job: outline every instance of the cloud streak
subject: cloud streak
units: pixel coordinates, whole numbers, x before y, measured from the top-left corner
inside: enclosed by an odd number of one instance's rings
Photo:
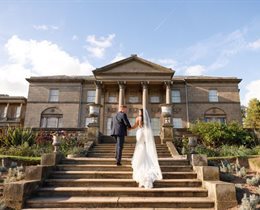
[[[54,25],[48,25],[42,24],[44,25],[33,25],[33,27],[35,30],[42,31],[57,30],[59,30],[59,27]]]

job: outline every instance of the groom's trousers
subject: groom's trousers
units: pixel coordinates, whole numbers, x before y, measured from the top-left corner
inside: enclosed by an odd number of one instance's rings
[[[116,140],[116,159],[117,163],[120,163],[121,162],[122,154],[123,147],[125,138],[124,136],[114,136],[114,137]]]

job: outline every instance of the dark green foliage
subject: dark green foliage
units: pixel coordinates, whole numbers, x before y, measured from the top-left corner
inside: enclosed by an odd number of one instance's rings
[[[254,140],[250,133],[248,131],[244,130],[242,126],[235,122],[233,122],[229,124],[222,124],[215,122],[205,122],[197,121],[190,129],[191,132],[199,137],[198,142],[206,147],[209,147],[214,148],[219,147],[225,144],[228,145],[245,145],[249,147],[253,146],[254,144]]]
[[[0,146],[7,147],[14,146],[25,145],[23,144],[30,146],[34,144],[35,142],[35,134],[31,129],[19,128],[13,128],[9,127],[7,130],[6,135],[1,136],[0,139]]]
[[[203,145],[199,145],[195,148],[195,152],[199,154],[203,154],[209,156],[207,157],[212,157],[219,156],[219,150],[217,149],[212,148],[208,148]]]

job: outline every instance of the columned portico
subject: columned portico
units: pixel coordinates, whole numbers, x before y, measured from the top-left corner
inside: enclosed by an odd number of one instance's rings
[[[141,83],[142,85],[142,104],[144,109],[147,109],[148,99],[148,82],[147,83],[146,81]]]
[[[120,106],[125,104],[125,91],[126,83],[122,81],[120,81],[118,82],[119,88],[119,108]]]

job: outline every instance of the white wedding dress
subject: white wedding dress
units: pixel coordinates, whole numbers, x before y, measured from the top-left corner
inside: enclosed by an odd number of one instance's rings
[[[139,183],[139,187],[152,188],[153,186],[153,182],[156,180],[160,180],[162,179],[162,175],[158,160],[158,157],[154,140],[154,138],[151,127],[150,120],[149,116],[146,110],[143,110],[144,114],[144,126],[141,128],[139,127],[136,133],[136,140],[137,140],[135,149],[134,154],[132,160],[133,175],[133,179],[138,183]]]

